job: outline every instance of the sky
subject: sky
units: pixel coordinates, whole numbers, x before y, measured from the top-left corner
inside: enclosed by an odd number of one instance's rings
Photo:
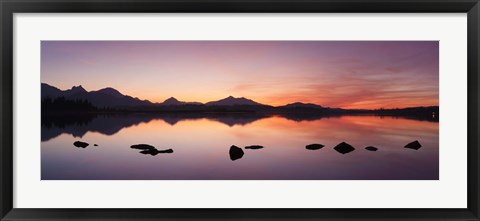
[[[63,90],[80,85],[89,91],[112,87],[127,95],[156,102],[162,102],[171,97],[184,101],[208,102],[222,99],[229,96],[249,98],[260,103],[277,106],[295,102],[313,103],[328,107],[373,109],[382,108],[398,108],[418,106],[437,106],[439,97],[439,41],[41,41],[41,81]]]

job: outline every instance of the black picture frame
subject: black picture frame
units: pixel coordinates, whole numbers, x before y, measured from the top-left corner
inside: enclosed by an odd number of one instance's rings
[[[1,188],[0,213],[1,220],[134,220],[147,219],[170,220],[315,220],[452,220],[479,220],[479,130],[479,73],[479,43],[480,7],[479,0],[335,0],[222,0],[81,0],[0,0],[1,14],[1,57],[0,61],[1,73],[0,77],[1,87],[1,131],[0,135],[1,145],[1,177],[0,184]],[[468,184],[468,208],[464,209],[21,209],[13,208],[13,132],[13,47],[13,13],[85,13],[118,13],[122,12],[149,13],[157,12],[166,13],[178,12],[201,13],[245,13],[249,12],[276,13],[408,13],[418,12],[435,13],[467,13],[468,27]]]

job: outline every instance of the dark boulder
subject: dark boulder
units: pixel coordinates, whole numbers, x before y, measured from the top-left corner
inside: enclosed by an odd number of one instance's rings
[[[251,146],[246,146],[245,149],[261,149],[264,147],[260,145],[249,145]]]
[[[79,148],[87,148],[85,147],[89,146],[89,144],[85,142],[77,141],[73,143],[73,145]]]
[[[98,144],[94,144],[94,146],[98,146]]]
[[[423,146],[416,140],[404,146],[406,148],[417,150],[421,148]]]
[[[242,149],[234,145],[233,144],[230,148],[229,152],[230,158],[233,161],[239,159],[243,157],[244,153]]]
[[[308,146],[307,144],[305,148],[309,150],[316,150],[320,149],[324,147],[324,145],[320,144],[309,144]]]
[[[377,147],[369,146],[365,147],[366,150],[372,151],[376,151],[379,149]]]
[[[351,152],[355,150],[356,149],[347,143],[343,142],[334,147],[334,149],[338,152],[342,154],[345,154]]]

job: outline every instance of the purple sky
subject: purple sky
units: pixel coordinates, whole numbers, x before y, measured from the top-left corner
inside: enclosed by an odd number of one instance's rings
[[[180,100],[205,102],[222,99],[230,95],[237,97],[246,97],[261,103],[273,105],[281,105],[294,102],[309,102],[331,107],[354,108],[381,108],[438,105],[439,83],[439,41],[248,41],[41,41],[41,81],[62,89],[70,88],[75,85],[81,85],[88,90],[96,90],[106,87],[114,87],[124,94],[159,102],[173,96]]]

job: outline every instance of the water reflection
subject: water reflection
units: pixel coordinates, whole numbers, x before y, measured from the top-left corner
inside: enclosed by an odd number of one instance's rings
[[[82,137],[88,132],[97,132],[106,135],[113,135],[122,129],[137,125],[141,123],[147,123],[153,120],[161,120],[173,126],[182,121],[205,119],[222,123],[231,127],[238,125],[244,126],[259,120],[272,117],[272,115],[251,114],[235,113],[237,114],[219,113],[182,113],[172,114],[160,113],[156,114],[148,113],[126,113],[122,114],[116,113],[114,114],[105,114],[51,115],[42,116],[42,123],[41,141],[47,141],[58,136],[63,133],[71,135],[75,137]],[[342,115],[294,115],[293,114],[277,116],[290,120],[298,122],[319,120],[323,118],[342,117]],[[391,117],[379,116],[379,118],[399,118],[412,119],[412,117]]]
[[[73,119],[66,123],[42,121],[42,179],[47,180],[136,180],[164,179],[169,180],[209,180],[213,179],[238,180],[248,179],[255,180],[303,180],[407,179],[424,180],[438,179],[438,123],[400,118],[367,116],[345,116],[323,117],[316,119],[293,120],[280,116],[237,116],[217,115],[201,116],[138,114],[116,114],[81,117],[85,122]],[[102,148],[88,148],[80,150],[71,146],[76,140],[92,144],[100,144]],[[423,147],[412,151],[404,146],[416,139]],[[380,147],[380,151],[372,152],[363,147]],[[147,144],[151,147],[130,147],[136,144]],[[357,150],[348,152],[349,146]],[[162,155],[171,151],[176,153]],[[310,148],[309,144],[318,144]],[[158,157],[145,157],[149,155]]]

